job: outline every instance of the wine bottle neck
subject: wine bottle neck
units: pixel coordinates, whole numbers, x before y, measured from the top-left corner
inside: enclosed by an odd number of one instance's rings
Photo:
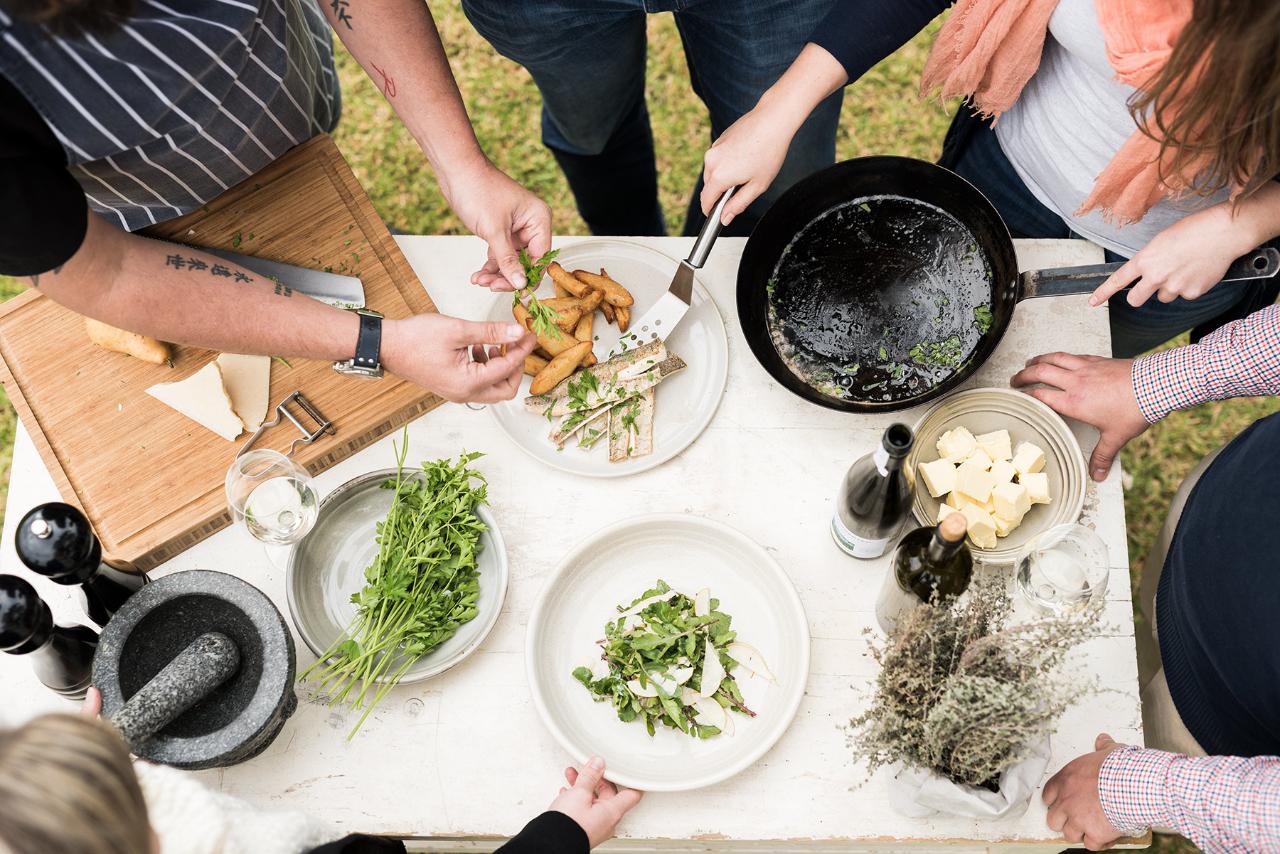
[[[926,551],[928,559],[933,562],[942,563],[953,557],[963,545],[963,540],[951,541],[942,536],[940,532],[935,529]]]

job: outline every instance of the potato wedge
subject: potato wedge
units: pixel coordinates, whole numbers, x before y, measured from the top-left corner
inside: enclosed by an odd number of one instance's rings
[[[580,302],[584,312],[592,312],[599,308],[603,302],[604,298],[604,291],[593,289],[588,296],[581,299]]]
[[[519,301],[513,303],[513,315],[516,321],[522,325],[528,330],[532,331],[532,317],[528,310]]]
[[[572,294],[559,283],[553,280],[553,285],[556,297],[559,298],[572,297]]]
[[[584,300],[573,296],[561,297],[543,299],[538,300],[540,303],[554,310],[558,311],[567,310],[573,308],[582,308],[584,304]]]
[[[556,325],[562,330],[571,334],[576,327],[583,313],[581,307],[575,306],[575,307],[558,310],[559,319],[555,321]]]
[[[631,308],[624,306],[615,306],[615,313],[618,327],[620,332],[624,333],[628,331],[631,319]]]
[[[537,335],[539,346],[554,358],[579,343],[573,335],[567,332],[561,331],[558,337],[553,337],[549,335]]]
[[[598,364],[598,360],[593,351],[588,353],[582,362],[582,367],[587,368],[592,367]]]
[[[575,297],[584,297],[589,294],[591,287],[586,283],[576,278],[562,267],[558,262],[552,262],[547,269],[547,273],[552,279],[553,283],[557,283]]]
[[[151,337],[120,329],[94,319],[85,317],[84,322],[87,335],[92,343],[105,349],[129,355],[148,363],[160,365],[167,363],[171,358],[172,354],[170,345]]]
[[[574,337],[580,341],[593,341],[593,330],[594,312],[589,312],[583,314],[576,325],[574,331]]]
[[[605,318],[608,323],[613,324],[616,322],[616,314],[615,307],[611,304],[603,301],[599,307]]]
[[[534,348],[532,355],[549,362],[554,356],[540,346],[540,345]]]
[[[538,395],[548,392],[572,374],[586,356],[591,350],[590,342],[575,342],[574,345],[559,354],[544,368],[535,376],[530,388],[530,395]]]
[[[573,273],[574,277],[586,283],[591,287],[604,292],[604,301],[616,306],[629,306],[633,304],[634,300],[631,294],[627,289],[607,275],[598,274],[576,269]]]
[[[550,360],[531,354],[525,357],[523,367],[524,373],[530,376],[535,376],[547,366]]]

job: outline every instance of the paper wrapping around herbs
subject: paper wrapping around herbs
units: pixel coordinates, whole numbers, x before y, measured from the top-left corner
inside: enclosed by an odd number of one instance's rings
[[[1041,783],[1050,758],[1050,739],[1046,738],[1034,745],[1027,758],[1009,768],[1001,775],[999,791],[993,792],[986,789],[957,784],[934,772],[916,768],[897,767],[889,783],[889,801],[895,811],[912,818],[924,818],[938,814],[993,820],[1015,818],[1023,814]]]

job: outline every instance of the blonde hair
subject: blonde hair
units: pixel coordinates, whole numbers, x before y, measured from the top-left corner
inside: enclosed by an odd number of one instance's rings
[[[146,805],[126,747],[117,734],[105,724],[85,717],[59,714],[42,716],[17,729],[0,732],[0,848],[16,854],[149,854],[152,847]]]

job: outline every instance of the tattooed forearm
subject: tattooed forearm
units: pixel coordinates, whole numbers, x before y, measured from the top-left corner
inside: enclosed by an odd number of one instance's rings
[[[274,292],[277,296],[282,296],[287,298],[292,296],[293,289],[278,282],[276,282]]]
[[[344,23],[348,30],[353,29],[351,16],[349,12],[350,0],[330,0],[329,4],[332,10],[337,23]]]
[[[240,270],[231,268],[223,264],[217,263],[210,264],[200,258],[177,255],[167,255],[164,266],[198,272],[207,271],[211,276],[231,279],[235,282],[249,283],[254,281],[253,277]]]
[[[382,83],[381,87],[385,97],[393,100],[396,96],[396,87],[394,79],[386,71],[371,62],[370,65],[374,70],[382,79]]]

